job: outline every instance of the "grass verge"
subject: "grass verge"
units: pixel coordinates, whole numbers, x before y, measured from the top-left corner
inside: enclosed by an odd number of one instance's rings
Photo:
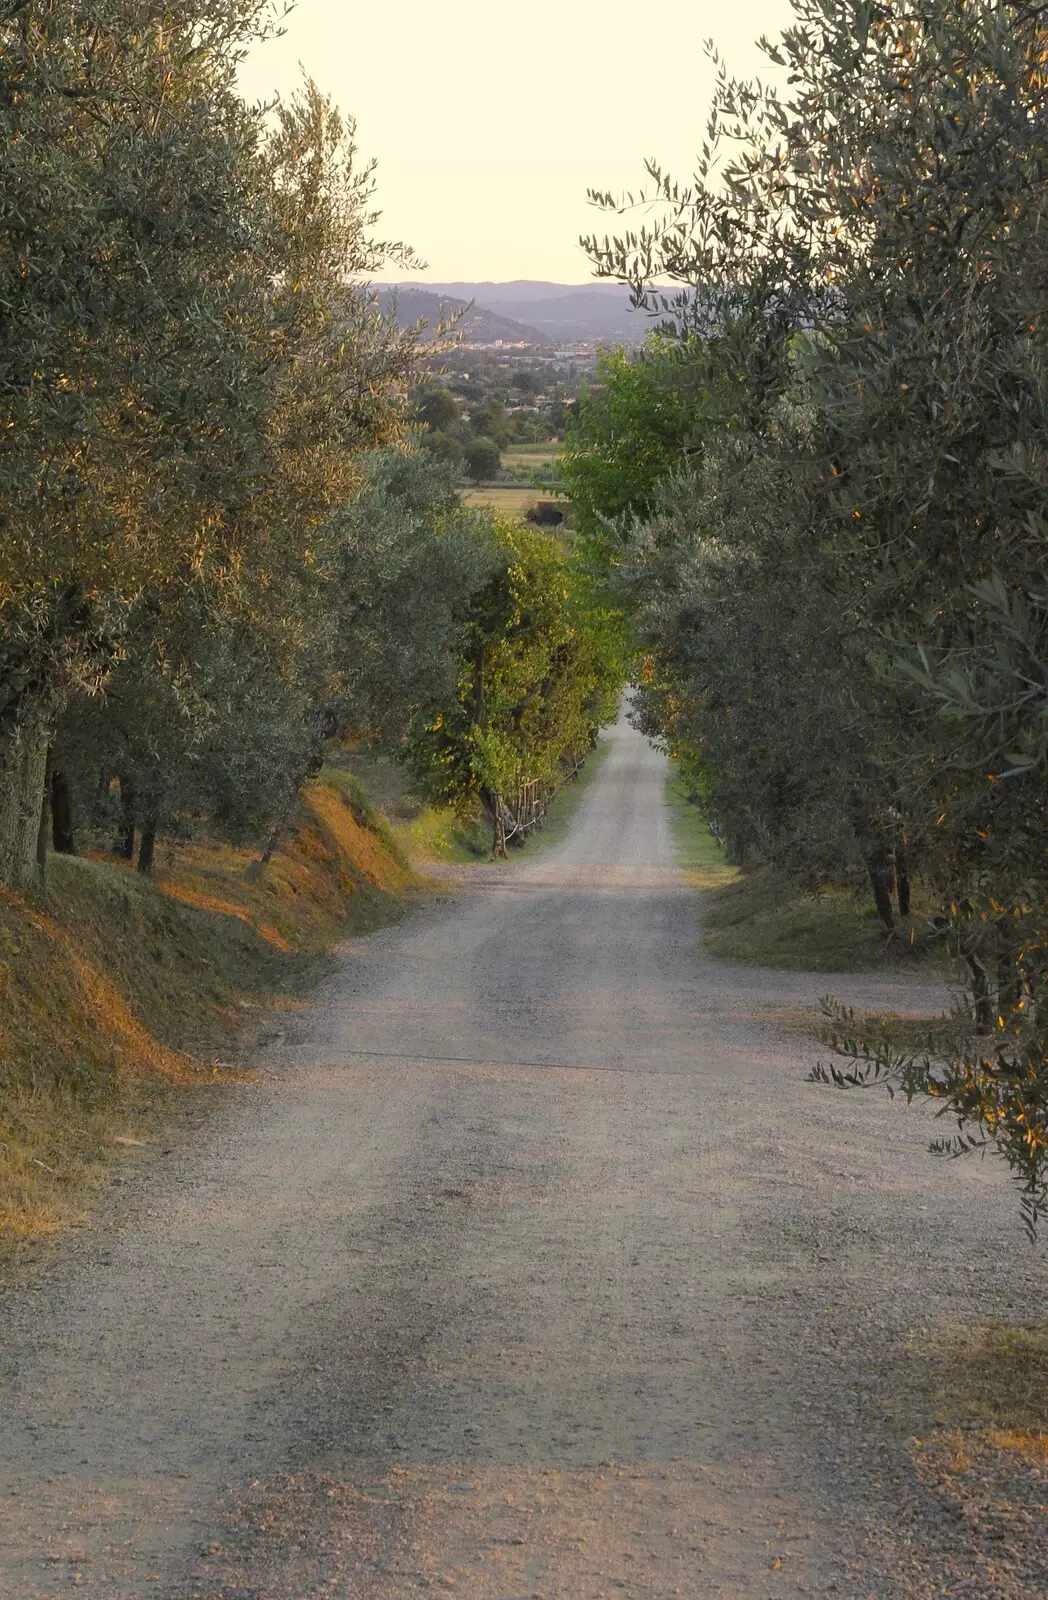
[[[490,824],[481,816],[479,806],[475,816],[463,817],[449,807],[434,807],[413,792],[411,774],[403,763],[379,751],[358,749],[342,752],[329,772],[333,781],[352,786],[365,793],[372,808],[372,826],[384,831],[392,849],[405,864],[477,862],[490,856],[491,836]]]
[[[28,1244],[75,1222],[114,1168],[157,1139],[165,1115],[190,1092],[208,1095],[240,1073],[226,1058],[237,1053],[238,1041],[276,1007],[288,1004],[327,968],[336,938],[369,929],[397,914],[415,878],[392,842],[336,782],[308,784],[285,838],[260,879],[247,874],[254,853],[206,843],[161,850],[154,881],[113,860],[52,856],[45,890],[27,897],[0,892],[0,1260],[23,1254]]]
[[[911,943],[905,931],[888,940],[875,910],[844,890],[827,889],[815,894],[806,893],[765,867],[738,877],[737,881],[712,894],[707,902],[705,944],[710,953],[726,960],[772,968],[824,972],[842,972],[943,965],[941,957],[917,942]]]
[[[1000,1433],[1037,1435],[1043,1446],[1048,1445],[1048,1324],[1040,1322],[1020,1325],[1001,1324],[957,1325],[937,1332],[932,1341],[926,1335],[911,1343],[910,1355],[928,1368],[938,1423],[949,1426],[991,1428]]]
[[[1048,1519],[1045,1515],[1045,1479],[1048,1474],[1048,1323],[1014,1326],[995,1323],[921,1331],[908,1350],[909,1364],[931,1401],[931,1426],[910,1444],[909,1453],[917,1478],[949,1514],[949,1523],[964,1534],[951,1554],[951,1592],[997,1593],[1012,1600],[1043,1593],[1043,1579],[1048,1567]]]
[[[817,972],[843,972],[905,967],[926,967],[946,974],[951,968],[947,957],[904,930],[888,941],[875,909],[845,891],[827,889],[816,894],[805,893],[766,867],[744,873],[731,866],[676,772],[671,769],[667,794],[677,858],[691,884],[705,892],[703,944],[712,956],[739,964]]]
[[[670,830],[678,862],[687,880],[693,887],[704,890],[719,889],[736,883],[740,877],[738,870],[730,865],[722,848],[710,832],[699,807],[690,797],[688,789],[675,768],[671,767],[667,785],[666,798],[670,814]]]

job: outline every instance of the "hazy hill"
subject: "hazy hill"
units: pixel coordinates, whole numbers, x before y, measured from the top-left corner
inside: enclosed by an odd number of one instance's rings
[[[523,342],[542,346],[549,342],[547,335],[537,327],[511,318],[497,309],[478,304],[465,314],[458,326],[465,341],[477,344],[504,342],[508,343]],[[424,317],[432,329],[437,325],[443,307],[445,317],[464,308],[472,296],[454,295],[438,287],[433,289],[403,285],[397,286],[395,294],[396,318],[399,325],[407,327]],[[379,303],[382,311],[388,311],[394,303],[394,289],[388,286],[379,290]]]
[[[454,282],[411,286],[411,293],[424,292],[438,299],[442,296],[460,302],[476,301],[477,307],[515,322],[523,322],[551,341],[641,342],[652,324],[649,318],[630,307],[628,290],[618,284],[596,283],[569,285],[530,280],[519,280],[508,282]]]

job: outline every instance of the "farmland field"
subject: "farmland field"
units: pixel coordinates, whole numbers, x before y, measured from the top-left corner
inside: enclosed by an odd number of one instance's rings
[[[560,453],[560,445],[549,441],[533,444],[517,444],[503,451],[503,467],[508,470],[533,469],[542,469],[550,466],[557,460]]]
[[[540,500],[559,498],[546,491],[537,489],[531,486],[511,485],[495,483],[471,489],[464,494],[466,505],[489,505],[507,515],[517,517],[523,516],[527,508]]]

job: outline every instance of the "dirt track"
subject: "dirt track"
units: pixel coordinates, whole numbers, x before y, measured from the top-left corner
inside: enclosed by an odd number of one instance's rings
[[[138,1179],[120,1230],[86,1235],[35,1289],[7,1296],[0,1352],[0,1594],[24,1600],[82,1592],[117,1597],[391,1600],[429,1588],[480,1600],[721,1595],[756,1600],[808,1592],[881,1599],[911,1592],[899,1546],[939,1537],[906,1458],[916,1399],[897,1379],[907,1330],[969,1316],[1020,1316],[1045,1300],[1043,1254],[1000,1275],[999,1245],[1016,1246],[1015,1210],[1004,1177],[988,1166],[934,1163],[925,1152],[926,1120],[878,1098],[841,1095],[803,1082],[811,1054],[773,1016],[833,988],[865,1006],[901,1002],[877,981],[763,974],[702,961],[696,945],[696,897],[679,883],[667,834],[661,759],[623,725],[565,844],[532,864],[464,871],[454,892],[407,923],[347,947],[338,979],[260,1060],[261,1083],[245,1088],[197,1146]],[[920,1594],[950,1593],[948,1539],[929,1582]],[[1024,1583],[966,1593],[1034,1594]],[[914,1010],[943,998],[910,990]]]

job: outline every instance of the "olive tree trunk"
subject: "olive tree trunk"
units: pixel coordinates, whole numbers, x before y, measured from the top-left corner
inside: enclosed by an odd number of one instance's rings
[[[157,824],[155,816],[150,815],[146,820],[141,833],[137,863],[137,870],[144,874],[152,874],[154,862]]]
[[[37,874],[37,852],[52,730],[49,719],[42,712],[27,710],[20,720],[0,734],[0,884],[18,890],[31,886]]]
[[[68,778],[62,770],[57,768],[52,771],[50,783],[50,794],[52,818],[52,843],[56,853],[73,855],[77,854],[74,804],[72,788]]]

